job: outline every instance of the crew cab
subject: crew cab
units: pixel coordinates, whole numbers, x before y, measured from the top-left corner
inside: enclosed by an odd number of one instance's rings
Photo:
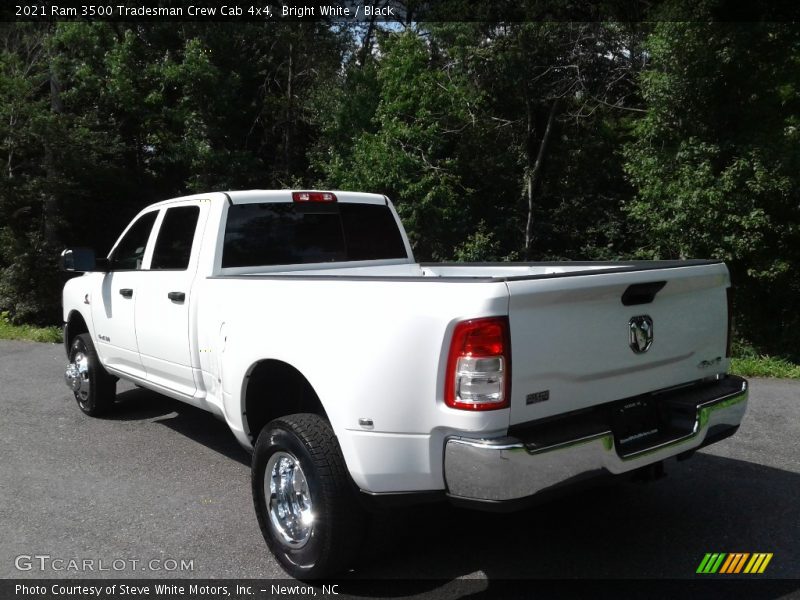
[[[747,381],[729,374],[730,284],[727,267],[720,261],[659,261],[438,264],[417,263],[393,204],[384,195],[337,191],[254,190],[193,195],[160,202],[140,211],[104,259],[85,247],[63,251],[64,269],[85,273],[66,282],[63,295],[67,364],[65,379],[84,413],[98,416],[113,407],[116,381],[122,379],[201,408],[225,420],[238,441],[252,452],[252,486],[256,515],[267,544],[289,574],[304,579],[330,575],[351,566],[373,505],[443,499],[478,508],[515,508],[590,477],[648,472],[736,432],[747,404]]]

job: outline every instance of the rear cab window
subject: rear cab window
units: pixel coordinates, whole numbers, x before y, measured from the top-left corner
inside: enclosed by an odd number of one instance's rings
[[[381,204],[344,203],[324,204],[302,204],[290,202],[262,202],[235,204],[228,208],[222,252],[221,267],[226,268],[397,259],[408,259],[406,248],[394,215],[388,206]]]
[[[150,268],[152,270],[186,270],[189,265],[195,233],[201,209],[196,205],[188,205],[168,208],[166,211],[157,236]]]

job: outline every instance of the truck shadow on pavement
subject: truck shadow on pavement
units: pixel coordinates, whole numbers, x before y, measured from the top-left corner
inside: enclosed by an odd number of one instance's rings
[[[667,462],[667,477],[649,484],[617,483],[583,491],[519,512],[502,514],[476,512],[444,506],[429,506],[391,515],[391,534],[380,539],[380,556],[358,572],[358,577],[415,580],[420,592],[425,590],[424,578],[443,580],[474,575],[487,578],[490,589],[492,580],[557,578],[618,579],[697,579],[696,570],[706,552],[770,552],[775,554],[764,575],[748,577],[792,578],[783,593],[798,589],[800,572],[800,508],[797,497],[800,486],[800,474],[744,461],[700,453],[687,462]],[[468,591],[469,584],[461,583],[462,591]]]
[[[458,585],[458,594],[491,592],[492,583],[516,579],[697,579],[696,570],[706,552],[770,552],[775,554],[765,574],[753,577],[787,579],[782,594],[800,589],[800,503],[800,473],[750,462],[698,452],[690,461],[666,463],[667,477],[647,484],[615,482],[575,493],[514,513],[491,513],[456,508],[444,503],[379,513],[361,565],[347,576],[347,580],[365,580],[364,595],[389,597],[420,593]],[[250,465],[250,455],[240,447],[226,425],[206,412],[141,388],[119,392],[117,408],[108,418],[114,420],[150,420],[163,425],[241,464]],[[375,580],[395,580],[398,586],[387,586]],[[472,577],[479,579],[476,583],[453,581]]]
[[[104,418],[109,420],[126,421],[152,421],[163,425],[223,455],[249,467],[250,463],[250,455],[240,446],[226,424],[206,411],[142,388],[132,388],[118,393],[114,410]]]

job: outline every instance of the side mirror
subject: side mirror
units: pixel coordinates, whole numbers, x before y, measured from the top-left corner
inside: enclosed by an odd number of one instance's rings
[[[109,261],[105,258],[96,258],[94,250],[90,248],[72,248],[62,251],[60,259],[61,269],[70,272],[87,272],[100,271],[104,272],[109,270]]]

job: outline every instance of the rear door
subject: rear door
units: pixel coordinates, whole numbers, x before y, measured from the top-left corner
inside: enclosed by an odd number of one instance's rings
[[[729,284],[728,271],[723,263],[650,270],[508,281],[512,358],[512,391],[511,424],[517,424],[698,380],[726,370],[727,313],[726,288]]]
[[[209,204],[204,201],[169,206],[163,209],[156,225],[157,231],[148,270],[142,272],[142,281],[136,303],[136,329],[140,356],[149,381],[191,397],[196,392],[190,335],[191,292],[197,268],[200,242]]]

